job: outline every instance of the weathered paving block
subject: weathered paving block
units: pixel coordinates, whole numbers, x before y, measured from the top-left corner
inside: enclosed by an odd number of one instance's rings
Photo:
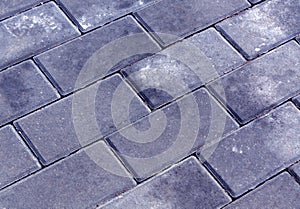
[[[300,108],[300,95],[298,96],[297,97],[293,99],[293,101],[298,108]]]
[[[163,0],[142,10],[134,14],[144,25],[146,27],[156,35],[163,45],[167,45],[194,32],[202,29],[238,11],[240,11],[250,6],[250,4],[245,0],[222,0],[217,2],[208,0],[185,0],[181,1]]]
[[[44,53],[34,58],[41,64],[41,66],[45,72],[57,86],[61,93],[65,95],[71,92],[75,89],[82,87],[110,73],[120,69],[146,56],[159,50],[158,46],[152,42],[150,38],[143,31],[131,17],[126,17],[122,19],[74,40]],[[93,57],[95,57],[95,63],[87,66],[86,63]],[[127,59],[120,63],[119,57],[123,57],[125,55]],[[109,50],[110,53],[100,54],[106,50],[105,49]],[[116,58],[117,63],[112,62],[112,58]],[[137,56],[129,57],[132,53]],[[146,54],[137,54],[144,51]],[[86,73],[85,77],[79,76]],[[109,67],[115,67],[112,69]]]
[[[107,137],[106,140],[130,169],[136,179],[140,181],[155,174],[199,149],[201,147],[216,143],[223,136],[236,129],[237,125],[209,95],[203,88],[187,96],[175,103],[171,104],[126,128],[118,132]]]
[[[72,208],[76,209],[87,208],[94,208],[103,201],[110,199],[131,188],[136,184],[134,182],[104,143],[100,142],[75,154],[68,158],[35,174],[0,192],[0,208]],[[92,155],[96,159],[91,159]]]
[[[27,61],[22,63],[8,69],[0,73],[0,126],[11,121],[38,108],[59,98],[58,94],[55,90],[42,74],[32,61]]]
[[[224,208],[228,209],[233,208],[231,209],[242,208],[252,209],[263,208],[289,208],[294,209],[299,208],[300,203],[299,192],[299,186],[288,173],[284,173],[267,182],[263,185],[245,196],[239,199],[235,202]]]
[[[87,0],[83,5],[81,0],[58,0],[66,9],[69,13],[77,22],[82,31],[87,31],[102,25],[133,11],[135,11],[144,7],[155,1],[156,0],[121,0],[123,1],[115,0],[103,0],[101,1]]]
[[[300,26],[299,22],[300,16],[299,10],[300,10],[300,0],[287,0],[283,1],[279,0],[270,0],[260,4],[257,6],[243,13],[226,20],[216,26],[218,27],[227,38],[231,40],[234,45],[249,59],[251,59],[259,55],[264,53],[297,35],[300,31]]]
[[[294,165],[290,168],[290,172],[296,177],[299,182],[300,182],[300,163],[298,163]]]
[[[0,37],[6,37],[0,40],[0,50],[1,54],[0,61],[0,70],[11,64],[15,63],[32,55],[40,52],[61,43],[80,34],[66,17],[54,3],[50,2],[13,17],[0,22]]]
[[[230,199],[227,195],[197,160],[192,157],[179,164],[174,166],[167,171],[141,185],[122,196],[99,208],[130,208],[134,209],[143,208],[203,208],[210,209],[220,208],[230,201]]]
[[[91,143],[111,133],[117,129],[125,126],[148,114],[148,110],[119,76],[116,75],[97,83],[75,94],[57,102],[45,108],[18,120],[15,124],[23,133],[25,138],[32,146],[36,153],[39,157],[43,164],[48,164],[79,149],[80,147]]]
[[[202,156],[201,151],[198,156],[204,161],[206,166],[222,181],[232,195],[236,197],[253,188],[267,179],[274,175],[281,170],[286,168],[300,159],[300,142],[299,140],[300,130],[295,128],[300,125],[300,113],[298,109],[289,102],[271,112],[266,116],[251,123],[235,132],[221,141],[211,156]]]
[[[300,61],[300,47],[296,42],[292,41],[264,56],[253,61],[232,73],[225,76],[219,80],[210,84],[208,87],[233,113],[239,121],[241,123],[245,123],[256,117],[266,111],[295,95],[299,92],[300,73],[299,69]],[[225,91],[225,95],[220,89]]]
[[[12,126],[6,126],[0,129],[0,185],[0,189],[13,182],[35,171],[40,168],[40,165],[31,153],[15,130],[14,130]]]

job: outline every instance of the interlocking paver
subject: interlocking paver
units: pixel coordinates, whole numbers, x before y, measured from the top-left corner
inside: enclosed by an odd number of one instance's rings
[[[219,139],[224,135],[231,131],[236,129],[237,125],[233,121],[208,94],[204,89],[200,89],[191,95],[187,96],[175,103],[167,106],[132,125],[106,138],[108,142],[116,151],[116,152],[130,168],[136,179],[141,181],[149,177],[194,152],[204,145]]]
[[[83,150],[68,158],[35,174],[28,178],[0,192],[0,207],[3,208],[61,208],[95,208],[97,204],[113,197],[129,189],[135,185],[134,181],[132,180],[111,152],[102,141],[88,148]],[[110,167],[119,172],[115,174],[111,173],[105,168]],[[94,162],[88,154],[89,153],[98,158]],[[101,167],[102,163],[107,167]]]
[[[298,108],[300,108],[300,95],[298,96],[297,97],[293,99],[293,101]]]
[[[253,191],[245,196],[239,199],[235,202],[224,208],[228,209],[233,208],[231,209],[244,208],[250,209],[265,208],[269,208],[267,209],[276,208],[284,208],[295,209],[299,208],[300,203],[299,192],[299,186],[288,173],[284,173],[280,175],[269,181],[257,189]]]
[[[42,74],[32,61],[25,61],[0,73],[0,126],[11,121],[38,108],[59,98],[58,94],[55,90]]]
[[[12,126],[6,126],[0,129],[0,185],[0,189],[9,184],[35,171],[41,167],[24,143]]]
[[[115,0],[101,0],[103,1],[86,0],[84,5],[81,0],[59,0],[62,4],[74,18],[77,22],[82,31],[87,31],[97,27],[105,24],[126,14],[144,7],[155,1],[156,0],[121,0],[123,1]]]
[[[101,138],[113,132],[119,127],[123,127],[140,118],[148,114],[148,110],[123,81],[119,76],[115,75],[105,80],[99,82],[75,94],[57,102],[41,110],[35,112],[17,121],[16,126],[23,132],[28,143],[32,145],[38,156],[40,157],[43,164],[48,164],[64,156],[68,155],[81,147]],[[133,99],[127,106],[126,99]],[[113,119],[113,112],[119,120]],[[113,103],[116,105],[115,109],[111,109]],[[129,118],[126,117],[127,109],[129,113]],[[114,98],[118,100],[113,101]]]
[[[294,165],[290,168],[290,172],[294,175],[295,175],[295,176],[298,180],[300,183],[300,163],[298,163]]]
[[[232,195],[236,197],[263,182],[270,177],[300,159],[300,144],[299,137],[300,133],[299,129],[294,129],[300,125],[300,111],[291,104],[293,103],[288,103],[271,112],[266,116],[251,123],[227,137],[220,142],[212,155],[207,157],[199,155],[212,172],[222,181]]]
[[[0,22],[0,37],[5,37],[0,40],[0,51],[2,55],[0,58],[0,70],[11,64],[15,63],[32,55],[40,52],[61,43],[80,34],[71,23],[55,4],[51,2],[35,8]]]
[[[248,10],[244,13],[233,17],[224,21],[217,26],[228,39],[232,40],[232,42],[249,60],[259,55],[264,53],[297,35],[300,31],[300,26],[299,22],[300,16],[299,9],[300,11],[300,1],[296,0],[287,0],[283,1],[279,0],[269,0],[262,3],[252,9]]]
[[[139,51],[144,50],[148,53],[153,53],[159,50],[159,47],[150,40],[150,39],[137,24],[132,17],[126,17],[122,19],[79,38],[44,53],[34,58],[41,64],[43,69],[49,76],[54,83],[55,83],[62,94],[67,94],[71,92],[76,88],[79,88],[101,78],[109,73],[120,69],[147,55],[142,55],[129,58],[123,61],[123,63],[112,69],[101,68],[101,63],[94,63],[94,68],[86,78],[77,81],[81,72],[85,70],[85,65],[88,60],[102,51],[99,49],[106,46],[114,52],[113,56],[117,58],[118,54],[116,51],[119,44],[118,39],[125,45],[119,50],[123,50],[119,54],[128,52],[128,56],[133,51]],[[111,60],[112,54],[105,54],[97,58],[97,62],[107,60]],[[136,41],[135,46],[125,38],[129,36],[135,37]],[[116,60],[119,62],[122,60]],[[93,69],[90,66],[89,69]]]
[[[163,0],[142,10],[134,14],[144,25],[147,29],[153,32],[160,40],[163,45],[167,45],[181,38],[206,27],[238,11],[240,11],[250,6],[248,2],[244,0],[221,0],[217,2],[208,0],[185,0],[179,1],[167,0]]]
[[[172,168],[129,192],[122,197],[116,199],[100,208],[130,208],[134,209],[145,208],[165,208],[169,209],[174,208],[203,208],[207,209],[212,208],[212,209],[219,208],[230,201],[230,199],[227,195],[196,159],[192,157],[173,167]]]
[[[239,121],[241,123],[245,123],[284,101],[297,94],[299,91],[300,74],[299,70],[300,60],[297,58],[300,57],[300,46],[293,41],[284,45],[268,54],[249,63],[241,68],[213,83],[208,86],[214,93],[233,113]],[[225,96],[220,89],[225,91]]]

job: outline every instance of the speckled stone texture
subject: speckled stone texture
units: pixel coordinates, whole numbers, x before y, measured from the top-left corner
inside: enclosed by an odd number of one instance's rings
[[[200,152],[199,156],[205,164],[217,177],[234,197],[237,197],[271,177],[281,170],[286,168],[300,159],[300,142],[299,140],[300,130],[294,128],[300,126],[300,112],[290,102],[271,112],[266,116],[253,122],[225,138],[220,142],[212,155],[208,157],[204,156]]]
[[[290,171],[295,177],[298,181],[300,184],[300,162],[299,162],[288,169],[290,170]]]
[[[27,61],[20,64],[1,72],[0,75],[0,125],[10,122],[15,119],[32,111],[55,100],[59,98],[58,94],[42,74],[32,61]]]
[[[0,208],[72,208],[76,209],[89,208],[95,208],[99,203],[115,196],[129,189],[135,185],[134,181],[131,179],[124,169],[104,143],[100,142],[87,149],[85,149],[68,158],[33,175],[31,177],[0,192]],[[93,161],[87,153],[101,153],[100,155],[96,154],[98,162]],[[119,172],[120,176],[112,173],[103,168],[112,167]],[[104,162],[105,167],[99,166]]]
[[[300,0],[287,0],[283,1],[279,0],[269,0],[257,6],[252,9],[248,10],[244,13],[228,19],[217,25],[217,28],[222,31],[227,38],[243,53],[246,58],[251,59],[270,50],[271,49],[278,46],[282,43],[296,36],[300,31],[300,26],[299,22],[300,16],[299,10],[300,10]]]
[[[299,84],[300,80],[300,73],[299,69],[300,61],[300,46],[295,42],[293,41],[280,47],[266,55],[251,62],[241,68],[213,83],[208,86],[214,93],[233,113],[240,123],[246,123],[261,114],[284,101],[296,95],[300,90]],[[225,96],[219,89],[224,89],[225,93]]]
[[[299,192],[299,186],[294,180],[288,173],[284,172],[284,173],[267,182],[263,185],[257,189],[251,192],[235,202],[224,208],[225,209],[230,209],[245,208],[249,209],[266,208],[288,208],[295,209],[299,208],[300,203]]]
[[[1,54],[0,61],[0,70],[16,62],[29,57],[34,54],[38,53],[49,48],[61,43],[80,34],[71,23],[55,4],[50,2],[18,15],[0,22],[0,37],[6,37],[0,40],[0,50]]]
[[[167,45],[194,32],[205,28],[217,21],[246,8],[251,5],[245,0],[222,0],[218,1],[204,0],[184,0],[180,1],[168,0],[164,0],[135,13],[135,15],[147,29],[153,32],[163,45]]]
[[[114,209],[129,208],[133,209],[148,208],[162,208],[166,209],[181,208],[188,208],[193,209],[200,208],[211,209],[220,208],[231,200],[228,196],[196,159],[192,157],[173,167],[172,168],[129,192],[107,204],[99,208],[105,209],[116,208]]]
[[[6,126],[0,129],[0,185],[0,189],[11,183],[35,171],[41,167],[35,158],[28,149],[25,144],[17,133],[12,126]]]

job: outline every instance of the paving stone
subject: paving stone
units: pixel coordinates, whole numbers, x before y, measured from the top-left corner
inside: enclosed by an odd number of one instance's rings
[[[299,194],[300,196],[299,187],[289,174],[284,173],[280,175],[269,181],[257,189],[256,189],[250,193],[239,199],[235,202],[226,207],[226,209],[233,208],[231,209],[242,208],[252,209],[263,208],[286,208],[295,209],[299,208],[300,202]]]
[[[148,35],[146,35],[133,19],[132,17],[126,17],[122,19],[74,40],[44,53],[34,58],[40,63],[40,64],[45,72],[57,86],[61,93],[65,95],[71,92],[76,88],[79,88],[105,76],[106,75],[122,68],[148,55],[148,53],[152,53],[158,51],[159,47],[151,41]],[[145,50],[146,54],[140,54],[134,53],[135,56],[130,57],[124,60],[120,63],[119,57],[128,56],[134,52],[140,52]],[[89,67],[85,67],[87,62],[92,57],[96,57],[96,63]],[[104,55],[99,53],[105,50],[98,50],[103,47],[113,50],[111,50],[114,54],[109,53]],[[84,78],[80,77],[81,80],[77,80],[80,74],[84,74],[86,68],[90,70]],[[107,60],[103,63],[99,63],[99,60]],[[126,37],[133,37],[130,42]],[[112,57],[118,62],[114,64]],[[106,69],[111,64],[112,69]],[[121,51],[118,53],[115,51]]]
[[[291,173],[295,176],[298,181],[300,182],[300,163],[298,163],[294,165],[290,168]]]
[[[25,138],[32,146],[36,153],[39,157],[43,164],[48,164],[77,150],[82,146],[89,144],[113,132],[117,129],[125,126],[148,114],[148,110],[119,76],[116,75],[97,83],[75,94],[57,102],[45,108],[18,120],[15,124],[23,133]]]
[[[0,125],[7,123],[38,108],[59,98],[58,94],[42,74],[32,61],[25,61],[0,73]]]
[[[293,101],[298,108],[300,108],[300,95],[298,96],[297,97],[293,99]]]
[[[13,17],[0,22],[0,37],[6,37],[0,40],[0,50],[2,55],[0,58],[0,70],[10,65],[28,57],[61,43],[80,34],[71,23],[55,4],[51,2],[30,10]]]
[[[102,208],[130,208],[134,209],[143,208],[162,208],[166,209],[177,208],[202,208],[211,209],[219,208],[223,206],[231,200],[227,195],[209,174],[195,158],[192,157],[179,164],[174,166],[169,170],[150,180],[111,202],[101,207]]]
[[[212,155],[207,157],[199,153],[200,157],[205,164],[223,183],[231,194],[236,197],[253,188],[278,172],[288,167],[300,159],[300,144],[299,137],[300,133],[299,129],[294,129],[300,125],[300,112],[291,103],[287,103],[271,112],[266,116],[251,123],[227,137],[220,142]]]
[[[135,183],[129,176],[110,150],[106,146],[101,142],[81,151],[62,161],[39,172],[0,192],[0,207],[3,208],[72,208],[94,208],[103,201],[110,199],[123,192],[133,187]],[[97,157],[94,162],[90,157],[89,154]],[[113,168],[115,173],[109,172],[108,168]]]
[[[292,41],[266,55],[259,58],[228,75],[213,83],[208,86],[214,93],[233,113],[240,123],[246,123],[266,111],[295,95],[300,91],[299,86],[300,78],[299,67],[300,61],[298,58],[300,55],[300,49],[299,45]],[[223,92],[220,89],[225,91],[225,97]]]
[[[223,21],[217,27],[227,38],[231,40],[234,45],[249,59],[251,59],[270,50],[278,46],[282,43],[296,36],[300,31],[299,18],[300,20],[300,1],[296,0],[288,0],[284,1],[278,0],[270,0],[260,4],[257,6],[243,13]]]
[[[238,127],[237,125],[209,95],[203,88],[188,96],[187,96],[175,103],[171,104],[126,128],[118,132],[107,137],[106,140],[122,159],[138,181],[142,181],[176,162],[194,152],[205,145],[214,143],[224,136]]]
[[[17,180],[35,171],[41,167],[24,143],[12,126],[6,126],[0,129],[0,185],[0,189]]]
[[[142,10],[138,11],[135,15],[144,25],[150,31],[154,32],[163,45],[167,45],[177,40],[204,28],[222,19],[246,8],[251,5],[245,0],[221,0],[217,2],[208,0],[185,0],[179,1],[167,0],[163,0]]]
[[[82,31],[87,31],[112,21],[113,20],[125,15],[133,11],[135,11],[144,7],[155,1],[156,0],[125,0],[121,1],[115,0],[103,0],[101,1],[87,0],[83,5],[81,0],[61,0],[59,1],[68,12],[78,23],[78,25]]]

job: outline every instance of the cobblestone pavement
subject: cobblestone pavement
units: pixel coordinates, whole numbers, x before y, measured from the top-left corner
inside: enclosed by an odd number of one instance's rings
[[[1,0],[0,8],[0,208],[49,209],[75,208],[170,209],[248,208],[263,209],[300,209],[300,4],[299,0],[101,0]]]

